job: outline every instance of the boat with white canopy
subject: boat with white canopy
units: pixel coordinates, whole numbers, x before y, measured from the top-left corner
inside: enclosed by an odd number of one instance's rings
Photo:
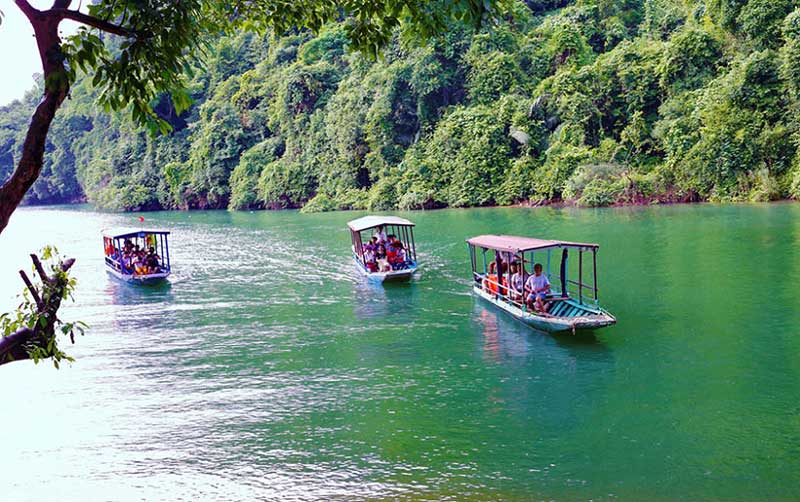
[[[348,226],[351,236],[351,242],[354,261],[359,271],[370,280],[382,282],[396,282],[409,281],[418,269],[417,256],[413,229],[416,224],[406,219],[394,216],[384,216],[370,215],[348,222]],[[377,244],[373,242],[373,237],[377,238]]]

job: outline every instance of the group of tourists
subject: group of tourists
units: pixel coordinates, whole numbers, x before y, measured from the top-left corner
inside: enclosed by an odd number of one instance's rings
[[[408,268],[406,246],[393,234],[387,235],[381,225],[377,230],[373,237],[363,246],[363,252],[364,264],[370,272],[388,272]]]
[[[529,310],[544,313],[548,310],[547,296],[550,292],[550,283],[547,277],[543,272],[543,268],[540,263],[536,263],[533,268],[533,274],[529,274],[525,269],[523,261],[518,256],[513,257],[509,265],[498,256],[497,260],[490,262],[488,273],[482,282],[483,290],[492,294],[505,296],[513,302],[525,307]],[[510,281],[510,289],[507,278],[508,267],[510,267],[511,276]],[[500,279],[498,280],[498,261]]]
[[[154,246],[149,246],[147,250],[134,243],[130,240],[126,239],[123,245],[122,251],[116,250],[113,258],[117,260],[120,265],[122,272],[126,274],[143,275],[154,274],[160,272],[161,258],[156,252]]]

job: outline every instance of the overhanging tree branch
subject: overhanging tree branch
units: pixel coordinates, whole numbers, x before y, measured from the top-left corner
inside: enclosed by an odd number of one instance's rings
[[[41,309],[43,308],[43,303],[40,297],[38,292],[27,275],[23,270],[20,270],[19,273],[25,283],[35,302],[38,308]]]
[[[64,274],[55,273],[51,276],[45,272],[38,255],[32,254],[31,258],[42,280],[41,289],[37,289],[24,271],[19,272],[36,303],[35,311],[38,319],[44,319],[45,322],[35,322],[32,327],[23,327],[7,336],[0,336],[0,365],[14,361],[31,359],[31,350],[39,349],[38,356],[47,357],[66,357],[55,345],[57,314],[63,299],[69,291],[70,286],[69,278],[66,274],[74,264],[75,259],[68,259],[61,262],[60,269]]]
[[[64,8],[53,8],[44,13],[48,15],[56,16],[62,19],[69,19],[85,25],[93,27],[109,33],[125,37],[132,37],[136,35],[134,32],[122,26],[91,16],[78,11]]]

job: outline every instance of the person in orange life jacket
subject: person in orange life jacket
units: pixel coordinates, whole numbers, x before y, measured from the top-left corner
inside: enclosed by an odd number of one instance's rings
[[[483,289],[492,294],[505,294],[506,278],[505,280],[506,264],[500,257],[500,269],[499,273],[500,277],[498,281],[497,266],[496,261],[489,262],[489,272],[483,282]]]

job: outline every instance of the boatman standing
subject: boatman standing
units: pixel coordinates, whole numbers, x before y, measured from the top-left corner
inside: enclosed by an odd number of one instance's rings
[[[381,243],[385,244],[387,241],[387,236],[385,232],[384,231],[383,226],[378,226],[376,231],[375,236],[378,240],[379,243]]]

